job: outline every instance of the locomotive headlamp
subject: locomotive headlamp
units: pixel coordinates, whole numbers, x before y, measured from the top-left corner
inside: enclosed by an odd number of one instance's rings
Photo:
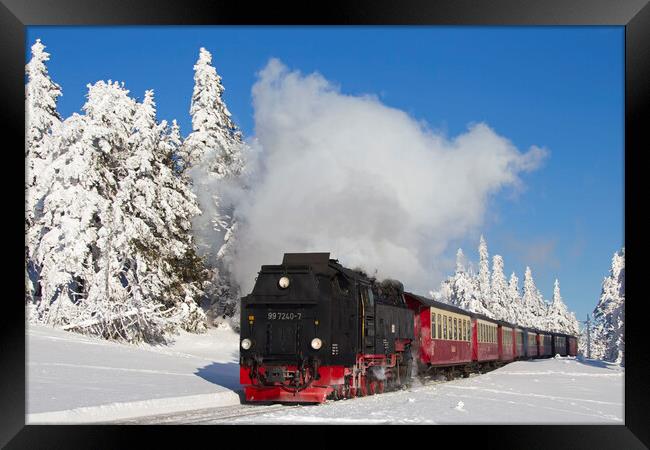
[[[313,338],[311,342],[311,347],[316,350],[320,349],[322,345],[322,343],[321,339],[317,338]]]
[[[288,277],[284,276],[280,278],[278,284],[281,289],[285,289],[289,287],[290,281]]]
[[[241,341],[241,345],[242,349],[246,350],[250,349],[252,345],[252,341],[250,339],[246,338]]]

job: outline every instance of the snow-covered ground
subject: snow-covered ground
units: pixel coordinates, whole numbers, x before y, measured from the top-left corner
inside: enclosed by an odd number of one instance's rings
[[[595,361],[582,362],[568,358],[515,362],[483,375],[425,386],[414,386],[408,390],[361,398],[328,403],[317,407],[304,407],[258,415],[241,417],[229,420],[236,423],[291,424],[323,423],[340,424],[368,423],[415,424],[623,424],[624,372],[619,367]]]
[[[582,424],[623,424],[624,370],[618,366],[597,361],[583,361],[567,358],[515,362],[483,375],[434,384],[415,385],[408,390],[314,406],[240,406],[238,370],[238,335],[228,330],[211,330],[205,335],[181,334],[171,346],[130,346],[107,342],[40,326],[30,326],[28,333],[28,393],[27,397],[28,423],[64,423],[120,421],[130,423],[234,423],[296,424],[317,423],[335,424],[372,423],[412,424]]]
[[[170,346],[131,346],[92,338],[43,326],[29,325],[27,335],[27,423],[57,423],[102,421],[200,408],[239,404],[239,395],[234,391],[239,390],[238,335],[227,329],[212,329],[201,335],[181,333]]]

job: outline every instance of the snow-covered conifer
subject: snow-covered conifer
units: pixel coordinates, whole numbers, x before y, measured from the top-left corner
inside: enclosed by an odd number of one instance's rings
[[[554,283],[554,288],[552,302],[547,311],[545,330],[566,333],[571,333],[573,326],[571,322],[571,317],[569,312],[561,297],[559,281],[557,278]]]
[[[546,310],[546,306],[542,296],[534,282],[531,269],[527,265],[525,273],[522,301],[523,307],[523,320],[526,326],[543,329],[545,325]]]
[[[183,141],[180,132],[180,128],[175,119],[174,119],[168,133],[165,134],[163,141],[171,166],[177,174],[183,174],[186,168],[186,163],[188,159],[188,155],[184,153],[187,149],[183,145]],[[166,122],[164,121],[163,129],[167,126]]]
[[[456,257],[456,270],[453,276],[449,277],[442,282],[440,290],[434,294],[434,298],[438,298],[442,301],[470,311],[477,312],[483,314],[487,313],[480,300],[474,274],[471,270],[466,270],[465,263],[465,258],[462,249],[459,248]]]
[[[508,285],[503,271],[504,267],[503,259],[501,255],[494,255],[493,258],[490,299],[491,311],[495,318],[511,322],[514,320],[513,315],[511,311],[511,307],[508,295]]]
[[[461,248],[460,247],[457,251],[456,258],[456,273],[463,273],[466,271],[465,268],[465,257],[463,252]]]
[[[209,301],[207,307],[213,316],[218,317],[236,310],[238,299],[238,289],[229,273],[229,263],[225,257],[234,247],[237,227],[235,209],[232,193],[244,188],[242,175],[245,173],[244,146],[241,133],[233,121],[223,98],[224,89],[220,78],[212,64],[212,55],[206,49],[201,48],[198,60],[195,65],[194,88],[190,112],[192,117],[192,131],[179,151],[179,159],[182,163],[182,170],[186,169],[192,179],[194,191],[198,195],[199,205],[203,214],[194,220],[195,228],[203,230],[195,235],[202,255],[206,257],[212,274],[211,285],[206,292]],[[213,233],[206,232],[212,224]]]
[[[192,117],[192,131],[185,142],[184,154],[186,159],[185,165],[194,165],[199,163],[207,165],[207,169],[217,177],[235,176],[240,174],[243,168],[242,143],[241,133],[231,119],[231,115],[222,97],[225,90],[221,82],[221,78],[212,64],[212,54],[204,48],[201,47],[199,57],[194,67],[194,87],[191,104],[190,113]]]
[[[519,280],[515,273],[512,272],[509,280],[508,287],[508,300],[510,303],[510,308],[514,324],[520,324],[523,314],[522,309],[523,307],[521,299],[521,295],[519,289]]]
[[[85,116],[75,114],[64,122],[53,134],[51,141],[53,157],[50,184],[47,194],[43,197],[43,211],[34,228],[42,230],[34,239],[34,259],[41,269],[40,274],[41,295],[35,320],[56,325],[66,325],[79,318],[79,306],[87,296],[99,266],[98,232],[102,222],[102,218],[118,188],[115,168],[127,145],[129,123],[132,119],[134,103],[128,96],[128,92],[117,84],[99,82],[89,87],[88,100],[84,106]]]
[[[489,257],[487,245],[483,235],[480,236],[479,251],[479,263],[478,284],[479,296],[484,306],[489,310],[490,282]]]
[[[591,353],[593,358],[624,364],[624,352],[625,324],[624,320],[625,308],[625,249],[623,248],[614,254],[609,275],[604,279],[599,303],[593,311],[594,322]]]
[[[43,231],[36,224],[38,218],[42,213],[42,198],[49,184],[48,173],[51,167],[53,147],[48,142],[54,127],[59,125],[61,121],[60,116],[56,108],[57,100],[61,95],[61,87],[50,78],[46,64],[50,55],[44,51],[45,47],[38,38],[31,48],[32,57],[26,67],[27,81],[25,91],[26,127],[25,160],[25,193],[26,259],[26,299],[33,300],[33,295],[38,293],[38,273],[40,269],[35,263],[33,256],[35,246]]]

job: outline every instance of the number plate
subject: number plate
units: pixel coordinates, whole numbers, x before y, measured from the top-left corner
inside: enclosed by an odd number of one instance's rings
[[[267,320],[302,320],[302,313],[298,312],[267,312]]]

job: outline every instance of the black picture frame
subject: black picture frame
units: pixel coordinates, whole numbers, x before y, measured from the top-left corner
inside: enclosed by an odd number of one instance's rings
[[[316,5],[267,2],[253,5],[246,2],[167,0],[128,2],[113,0],[97,2],[78,0],[0,0],[0,40],[2,92],[0,111],[5,139],[3,143],[5,170],[4,202],[16,210],[5,223],[6,236],[24,234],[22,172],[12,167],[24,167],[20,146],[24,139],[24,83],[25,27],[31,25],[234,25],[316,25],[337,24],[390,25],[617,25],[625,27],[625,189],[625,227],[626,255],[634,261],[627,268],[627,291],[639,292],[639,266],[635,264],[640,243],[630,246],[627,241],[640,239],[635,229],[639,224],[636,205],[630,201],[641,188],[641,153],[648,148],[648,108],[650,72],[650,7],[647,0],[469,0],[333,1]],[[484,443],[483,448],[606,448],[621,449],[646,448],[650,443],[648,411],[650,386],[646,378],[647,362],[645,333],[645,299],[636,299],[633,294],[627,306],[625,397],[625,425],[589,426],[499,426],[426,428],[419,442],[434,445],[426,436],[435,433],[437,440],[455,436],[461,445]],[[69,448],[74,447],[109,448],[137,443],[135,435],[155,430],[156,439],[166,440],[179,432],[177,427],[25,426],[25,336],[24,307],[19,304],[19,286],[25,278],[20,265],[8,262],[25,257],[21,240],[6,239],[4,248],[8,264],[4,273],[11,290],[5,301],[10,307],[0,315],[1,326],[0,355],[2,362],[2,422],[0,426],[0,445],[10,448]],[[201,436],[216,445],[226,445],[223,432],[230,427],[205,427],[198,431],[192,430],[191,442]],[[350,444],[359,430],[349,433],[312,433],[310,443],[322,436]],[[252,445],[264,443],[264,436],[273,437],[272,432],[257,436],[244,429],[243,442]],[[402,445],[416,445],[413,435],[398,430],[394,436],[408,436]],[[363,436],[374,434],[381,437],[382,433],[363,430]],[[281,443],[273,438],[268,445]],[[303,438],[291,442],[298,445]]]

